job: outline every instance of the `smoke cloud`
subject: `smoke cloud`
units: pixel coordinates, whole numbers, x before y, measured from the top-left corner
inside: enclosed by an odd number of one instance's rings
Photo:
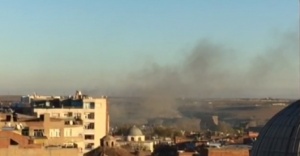
[[[120,96],[142,97],[142,100],[121,105],[117,104],[112,104],[111,108],[112,120],[118,120],[125,119],[132,122],[141,121],[155,117],[183,117],[178,111],[178,105],[175,98],[185,97],[208,98],[271,97],[297,97],[298,89],[298,40],[296,33],[287,33],[274,40],[271,46],[263,52],[259,52],[259,55],[249,58],[242,58],[243,52],[236,49],[229,48],[227,46],[216,44],[208,40],[203,40],[198,43],[193,50],[184,57],[182,61],[175,65],[163,66],[153,63],[138,71],[130,73],[128,76],[121,80],[116,84],[123,87],[117,88]]]

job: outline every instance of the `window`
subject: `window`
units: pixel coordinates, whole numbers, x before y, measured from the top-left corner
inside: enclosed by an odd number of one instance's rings
[[[50,132],[49,136],[52,137],[60,137],[60,130],[58,129],[50,129],[49,132]]]
[[[60,131],[58,131],[60,130],[56,131],[56,137],[60,137]]]
[[[70,128],[65,128],[64,131],[64,137],[72,137],[72,129]]]
[[[29,129],[28,128],[24,128],[23,130],[22,128],[22,135],[27,136],[29,136]]]
[[[42,129],[35,129],[34,132],[34,136],[37,137],[43,137],[44,135],[44,130]]]
[[[95,108],[95,104],[96,103],[92,102],[90,104],[90,109],[94,109]]]
[[[80,119],[81,117],[81,113],[74,113],[74,117]]]
[[[85,125],[85,129],[94,129],[95,125],[94,127],[94,123],[87,123],[89,124]]]
[[[84,103],[84,108],[89,109],[94,109],[95,107],[95,102],[90,102],[88,103]]]
[[[90,113],[86,116],[87,118],[88,119],[94,119],[95,117],[95,113]]]
[[[50,107],[50,102],[48,101],[46,101],[45,104],[46,107]]]
[[[94,140],[94,135],[85,135],[84,139],[85,137],[85,140]]]
[[[70,117],[74,116],[73,115],[73,113],[72,112],[68,112],[67,116]]]
[[[83,108],[83,102],[79,100],[76,100],[71,102],[71,107],[76,108]]]

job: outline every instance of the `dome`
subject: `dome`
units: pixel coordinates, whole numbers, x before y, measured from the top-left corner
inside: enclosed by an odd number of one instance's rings
[[[131,127],[133,128],[130,128],[128,135],[129,136],[143,136],[143,134],[141,130],[135,126]]]
[[[101,140],[106,141],[114,141],[116,139],[114,137],[110,135],[108,135],[104,136]]]
[[[267,123],[262,129],[257,140],[254,144],[252,149],[251,156],[300,156],[300,104],[300,100],[291,104],[279,112],[267,122]]]

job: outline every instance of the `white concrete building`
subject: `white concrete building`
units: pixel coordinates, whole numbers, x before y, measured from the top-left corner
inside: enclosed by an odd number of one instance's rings
[[[72,118],[81,119],[83,122],[84,130],[82,135],[84,139],[85,148],[84,151],[85,152],[97,147],[100,145],[99,140],[109,133],[109,119],[107,99],[106,97],[99,98],[95,98],[89,97],[85,95],[82,95],[80,91],[77,91],[74,97],[70,97],[65,99],[56,99],[58,98],[48,99],[50,98],[45,99],[33,98],[31,103],[33,110],[37,117],[45,113],[49,113],[51,118],[52,117],[66,119]],[[67,132],[63,132],[68,134],[73,132]]]
[[[134,126],[130,128],[126,137],[125,137],[123,141],[117,141],[117,144],[121,146],[125,146],[128,145],[135,151],[148,151],[153,152],[154,150],[154,142],[151,140],[145,140],[145,136],[139,128],[135,126]]]
[[[137,142],[141,142],[145,141],[145,137],[140,129],[135,126],[134,126],[130,128],[127,138],[127,141]]]

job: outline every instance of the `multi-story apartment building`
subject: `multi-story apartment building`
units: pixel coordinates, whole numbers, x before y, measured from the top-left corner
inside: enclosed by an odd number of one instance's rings
[[[41,96],[28,96],[31,107],[32,112],[39,118],[42,114],[48,113],[53,118],[68,119],[72,118],[74,119],[78,119],[82,120],[83,124],[83,128],[84,128],[82,136],[84,140],[84,153],[94,148],[99,146],[99,140],[107,134],[109,130],[109,119],[107,99],[106,97],[98,98],[93,98],[86,95],[81,94],[78,90],[75,95],[71,97],[65,98],[61,97]],[[27,98],[23,96],[22,98]]]
[[[13,113],[14,114],[8,113],[0,113],[0,131],[2,134],[7,133],[11,138],[10,144],[2,144],[2,147],[7,147],[7,149],[9,145],[17,145],[23,147],[32,147],[30,146],[39,147],[44,147],[46,148],[51,147],[72,148],[76,148],[83,153],[84,144],[84,140],[82,136],[84,129],[83,131],[82,121],[78,119],[70,119],[67,123],[64,119],[50,118],[49,114],[40,115],[40,118],[37,118],[29,116],[24,117],[19,114]]]

